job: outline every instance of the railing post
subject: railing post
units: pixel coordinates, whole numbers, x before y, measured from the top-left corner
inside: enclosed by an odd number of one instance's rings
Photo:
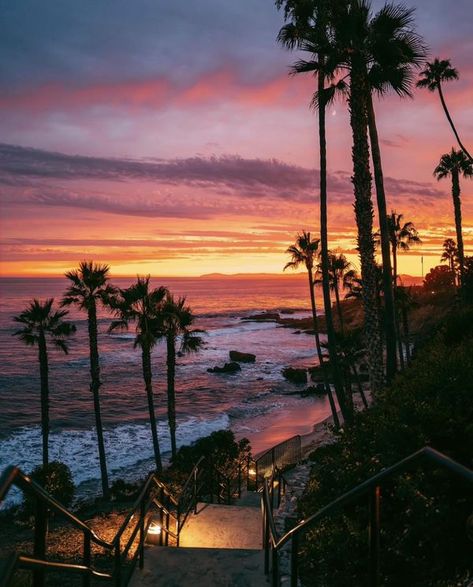
[[[144,553],[145,531],[145,499],[143,499],[140,504],[140,518],[139,522],[140,524],[140,532],[139,553],[139,568],[143,570],[144,564]]]
[[[276,548],[275,549],[273,544],[271,548],[272,558],[272,583],[273,587],[279,587],[279,561],[278,552]]]
[[[369,532],[369,583],[371,587],[378,587],[380,583],[380,504],[381,490],[380,486],[376,486],[370,494],[369,515],[370,515]]]
[[[266,575],[269,574],[269,557],[270,543],[269,520],[269,515],[266,507],[264,505],[264,518],[263,522],[264,526],[264,570]]]
[[[298,581],[298,555],[299,539],[297,533],[292,536],[291,553],[291,587],[297,587]]]
[[[258,485],[259,487],[258,480],[258,463],[259,462],[255,461],[255,491],[258,491]]]
[[[194,469],[193,489],[194,512],[194,515],[197,515],[197,498],[198,500],[197,491],[197,468]]]
[[[91,566],[91,535],[90,531],[88,532],[84,532],[83,557],[83,565],[88,568],[92,567]],[[90,573],[86,573],[83,577],[82,581],[83,587],[90,587],[91,581]]]
[[[35,557],[42,560],[46,560],[46,546],[48,526],[48,522],[47,517],[48,513],[47,508],[40,499],[36,498],[35,524],[34,533],[34,553]],[[43,587],[45,583],[45,573],[44,569],[35,569],[33,572],[33,587]]]
[[[166,513],[165,515],[166,529],[164,540],[165,540],[165,546],[168,546],[169,542],[169,520],[170,518],[169,513]]]
[[[114,558],[115,558],[115,583],[116,587],[121,587],[121,570],[122,572],[121,565],[120,539],[119,541],[118,539],[117,545],[116,543]]]

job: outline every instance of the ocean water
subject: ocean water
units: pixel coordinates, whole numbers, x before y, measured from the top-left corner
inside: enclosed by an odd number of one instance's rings
[[[241,320],[263,310],[291,311],[294,317],[308,316],[307,285],[302,278],[228,278],[168,278],[153,282],[154,286],[167,285],[175,295],[184,295],[198,317],[196,327],[206,329],[205,347],[200,353],[179,357],[176,374],[177,436],[179,445],[187,444],[216,430],[230,427],[238,438],[248,436],[256,453],[293,434],[310,432],[314,423],[328,416],[330,411],[326,398],[303,398],[294,393],[298,388],[283,379],[281,371],[284,366],[308,366],[316,363],[313,337],[271,323]],[[67,284],[65,279],[39,278],[23,279],[1,278],[0,285],[0,470],[11,463],[28,472],[41,461],[39,370],[36,349],[24,346],[13,334],[16,326],[11,317],[21,312],[32,298],[54,297],[59,301]],[[152,449],[139,350],[133,348],[134,331],[108,334],[111,316],[103,309],[99,315],[99,348],[101,367],[101,401],[108,466],[111,479],[120,478],[133,479],[145,474],[152,466]],[[49,356],[50,376],[50,458],[66,462],[71,468],[80,494],[94,493],[98,486],[99,470],[92,400],[89,388],[89,370],[87,324],[84,314],[72,308],[69,317],[77,326],[77,333],[71,340],[69,356],[52,349]],[[153,385],[161,446],[164,453],[168,453],[170,445],[166,416],[165,367],[165,346],[159,343],[153,351]],[[242,364],[242,370],[235,375],[209,374],[206,369],[229,361],[229,350],[255,353],[256,364]],[[123,278],[112,281],[120,287],[127,287],[133,280]]]

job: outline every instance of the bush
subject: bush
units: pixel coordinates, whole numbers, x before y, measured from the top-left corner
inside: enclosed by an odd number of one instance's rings
[[[449,317],[430,343],[424,347],[413,365],[401,374],[368,411],[356,415],[354,426],[339,434],[336,443],[317,449],[312,456],[314,463],[311,479],[299,504],[301,515],[306,518],[361,482],[426,445],[431,446],[469,467],[472,463],[473,429],[473,317],[471,310]],[[383,585],[429,586],[462,584],[471,572],[471,548],[466,535],[466,521],[471,512],[471,488],[451,475],[432,467],[425,466],[397,477],[383,487],[382,499],[381,568]],[[345,509],[335,517],[323,521],[311,531],[304,542],[302,572],[305,585],[360,586],[367,584],[368,520],[367,497],[359,504]]]
[[[71,472],[68,466],[58,461],[52,461],[45,467],[42,465],[37,466],[30,475],[31,479],[38,484],[65,507],[68,508],[71,504],[73,499],[75,487],[73,482]],[[37,499],[30,493],[25,493],[24,509],[30,514],[34,512],[34,505]]]

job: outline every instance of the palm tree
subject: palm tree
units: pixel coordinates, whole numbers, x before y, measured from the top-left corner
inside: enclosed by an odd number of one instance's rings
[[[285,18],[291,22],[282,27],[278,35],[278,41],[288,49],[301,49],[311,54],[313,58],[310,62],[299,61],[295,63],[292,69],[292,74],[311,72],[317,77],[317,92],[318,100],[313,100],[312,105],[316,107],[318,112],[319,166],[320,228],[322,285],[329,355],[335,392],[340,406],[345,406],[343,383],[338,366],[338,357],[336,347],[336,335],[333,320],[329,280],[328,216],[327,209],[328,198],[327,189],[327,152],[326,129],[326,109],[331,97],[325,93],[326,80],[331,78],[330,67],[326,67],[326,57],[325,50],[329,27],[331,0],[311,0],[302,2],[298,0],[276,0],[276,5],[279,10],[283,5]],[[351,413],[345,409],[347,419],[347,423],[351,421]]]
[[[451,152],[443,154],[438,165],[434,171],[434,176],[439,180],[450,176],[452,181],[452,197],[453,201],[455,222],[457,241],[460,278],[460,284],[464,285],[464,250],[462,230],[462,224],[460,178],[461,174],[465,178],[471,178],[473,175],[473,164],[467,157],[463,151],[457,151],[452,148]]]
[[[442,87],[442,83],[459,79],[458,69],[453,68],[449,59],[441,60],[435,58],[433,62],[427,64],[426,68],[421,73],[421,77],[417,83],[417,87],[422,88],[426,88],[433,92],[438,91],[443,109],[448,121],[460,147],[468,159],[473,162],[472,157],[463,144],[456,129],[446,104],[443,93]]]
[[[344,322],[340,299],[340,289],[346,289],[346,284],[355,273],[354,267],[343,254],[329,253],[329,270],[330,286],[335,295],[337,310],[340,326],[342,336],[344,336]]]
[[[116,292],[116,288],[109,284],[109,266],[96,264],[92,261],[81,261],[77,269],[66,272],[65,277],[70,280],[71,284],[66,290],[61,301],[61,306],[76,306],[87,313],[88,323],[90,374],[91,379],[90,388],[93,398],[101,474],[102,491],[104,499],[109,499],[109,488],[100,403],[100,366],[98,346],[97,304],[107,305],[112,297]]]
[[[444,240],[443,247],[443,252],[441,258],[441,262],[446,261],[449,265],[450,269],[453,274],[457,274],[458,254],[458,249],[454,240],[450,238]]]
[[[295,244],[291,245],[285,252],[291,256],[291,260],[285,265],[284,270],[289,269],[296,269],[301,266],[305,266],[308,276],[314,334],[318,359],[322,369],[325,387],[329,400],[332,413],[336,427],[340,425],[328,378],[328,375],[324,360],[320,340],[314,285],[314,267],[319,254],[319,240],[312,240],[310,232],[303,231],[296,236]],[[337,397],[344,421],[351,422],[351,416],[346,405],[344,394],[339,398],[337,393]],[[333,364],[331,364],[331,369],[332,375],[334,370]]]
[[[373,91],[381,96],[392,90],[401,97],[412,97],[411,88],[413,80],[413,69],[418,67],[424,62],[426,51],[422,40],[413,30],[413,10],[392,4],[388,4],[383,7],[371,21],[367,41],[374,58],[369,70],[369,80],[371,88],[368,98],[368,121],[379,221],[383,276],[384,304],[384,321],[386,340],[386,378],[389,383],[396,371],[396,318],[393,289],[389,234],[387,222],[387,207],[381,156],[373,99]]]
[[[185,297],[181,297],[176,301],[172,295],[168,292],[159,315],[158,336],[165,338],[167,350],[167,385],[168,419],[171,441],[172,458],[174,459],[177,453],[176,436],[175,376],[176,368],[176,345],[179,341],[179,349],[181,353],[199,352],[203,345],[203,340],[200,335],[205,331],[191,328],[196,318],[191,309],[186,303]]]
[[[409,251],[411,246],[418,244],[422,242],[414,225],[412,222],[403,223],[403,215],[392,211],[387,220],[390,242],[393,261],[393,276],[392,276],[394,287],[396,290],[398,277],[397,268],[397,250]]]
[[[411,287],[396,287],[396,305],[401,317],[403,328],[403,334],[407,361],[410,362],[411,359],[410,344],[409,319],[408,318],[410,309],[416,305],[416,302]]]
[[[168,292],[165,287],[150,289],[150,277],[137,277],[137,282],[125,289],[120,289],[118,295],[112,302],[112,308],[117,319],[112,322],[109,328],[109,332],[119,329],[128,330],[130,322],[134,322],[136,335],[134,347],[141,347],[143,377],[147,396],[149,415],[156,468],[158,472],[162,472],[162,463],[157,430],[152,383],[151,352],[158,340],[163,303]]]
[[[12,320],[24,326],[13,334],[28,346],[38,346],[38,355],[40,370],[41,400],[42,455],[43,466],[47,466],[49,461],[48,445],[49,433],[49,398],[48,357],[47,340],[66,354],[68,354],[68,346],[66,338],[74,333],[76,329],[73,324],[63,321],[64,316],[68,315],[68,311],[53,311],[54,298],[50,298],[42,302],[35,298],[24,311]]]

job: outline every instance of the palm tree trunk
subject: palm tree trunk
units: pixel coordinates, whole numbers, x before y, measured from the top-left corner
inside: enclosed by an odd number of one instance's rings
[[[109,485],[103,434],[103,428],[101,415],[99,389],[101,384],[100,379],[100,369],[98,347],[97,314],[95,300],[88,310],[88,328],[90,356],[90,365],[91,383],[90,387],[93,397],[95,419],[98,443],[99,456],[99,460],[101,472],[102,493],[105,500],[109,499]]]
[[[384,384],[382,348],[376,299],[376,282],[375,249],[373,230],[373,205],[371,197],[371,177],[369,165],[368,124],[366,98],[368,94],[368,87],[366,69],[364,63],[358,55],[353,55],[352,62],[349,105],[350,109],[350,120],[353,138],[352,156],[354,169],[353,178],[355,197],[355,213],[358,230],[358,236],[357,240],[361,263],[362,293],[364,309],[365,333],[371,384],[373,394],[379,391]]]
[[[464,248],[462,230],[462,218],[460,192],[459,172],[455,168],[452,172],[452,197],[453,201],[455,222],[457,241],[458,256],[459,262],[460,282],[460,286],[464,286]]]
[[[154,402],[152,384],[151,357],[150,349],[145,344],[142,348],[142,363],[143,375],[147,397],[150,423],[156,467],[158,473],[162,473],[162,464],[159,443],[157,429],[157,425],[154,406]]]
[[[336,344],[336,337],[334,329],[330,294],[328,243],[327,187],[327,159],[326,136],[326,108],[322,97],[319,104],[318,112],[320,157],[320,216],[322,284],[324,304],[324,308],[330,363],[334,386],[337,399],[344,421],[350,424],[353,419],[353,414],[349,412],[346,405],[342,379],[341,380]],[[324,77],[322,73],[325,60],[323,55],[318,55],[320,67],[318,78],[318,86],[319,96],[323,96],[324,84]]]
[[[399,324],[399,320],[397,320],[396,323],[397,339],[398,345],[398,349],[400,366],[401,370],[404,370],[405,366],[405,362],[404,357],[402,339],[401,332]]]
[[[338,284],[338,281],[335,277],[334,284],[334,288],[336,300],[337,310],[339,320],[340,324],[340,330],[343,337],[344,335],[344,323],[341,305],[340,300]]]
[[[441,103],[448,121],[450,125],[458,143],[460,147],[467,157],[473,162],[473,158],[467,150],[461,141],[458,133],[448,110],[443,94],[443,93],[440,81],[437,86]]]
[[[384,182],[380,149],[373,103],[371,90],[367,95],[368,105],[368,118],[370,139],[379,219],[383,275],[383,287],[385,311],[384,316],[384,321],[386,341],[386,376],[388,384],[395,375],[397,367],[396,354],[396,335],[394,299],[392,281],[392,274],[390,252],[389,233],[387,219],[386,197],[384,189]]]
[[[42,457],[43,467],[47,466],[49,462],[49,453],[48,449],[49,445],[49,391],[48,368],[48,359],[46,343],[44,332],[41,331],[39,336],[38,347],[39,355],[40,373],[41,395],[41,417],[42,439]]]
[[[411,359],[410,345],[409,338],[410,336],[409,331],[408,312],[405,306],[401,309],[402,314],[403,326],[403,331],[405,343],[406,355],[407,362],[410,363]]]
[[[397,286],[397,247],[395,242],[391,243],[391,244],[393,260],[393,279],[392,277],[393,283],[393,287],[395,293]]]
[[[170,432],[172,457],[174,459],[177,453],[176,438],[176,419],[175,396],[175,371],[176,363],[175,340],[174,336],[172,334],[168,334],[167,339],[167,390],[168,412],[168,420]]]
[[[308,270],[309,284],[310,292],[311,306],[313,322],[313,327],[316,345],[316,347],[319,363],[322,368],[325,389],[328,396],[330,406],[335,426],[338,430],[340,427],[340,423],[330,385],[327,366],[324,360],[320,342],[317,313],[315,298],[314,285],[312,271],[309,267]]]
[[[368,404],[362,385],[359,375],[358,371],[354,362],[350,360],[349,363],[352,372],[358,389],[358,392],[362,400],[363,404],[365,408],[368,408]]]

